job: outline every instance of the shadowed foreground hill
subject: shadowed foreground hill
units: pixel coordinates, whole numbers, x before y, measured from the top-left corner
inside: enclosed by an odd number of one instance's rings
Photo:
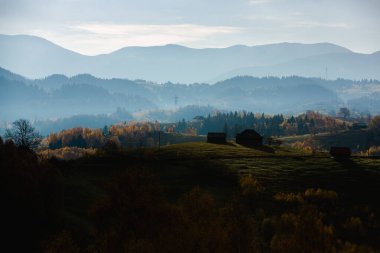
[[[41,232],[33,245],[22,244],[22,248],[34,245],[48,252],[59,252],[63,249],[73,252],[86,249],[91,252],[306,252],[375,252],[371,249],[379,249],[379,207],[377,198],[379,194],[380,160],[357,158],[344,161],[337,161],[324,154],[313,156],[286,148],[265,146],[253,149],[230,143],[223,145],[203,143],[187,143],[166,146],[159,149],[148,149],[125,151],[111,148],[92,156],[70,161],[50,160],[45,162],[60,172],[62,180],[58,184],[62,189],[62,205],[58,214],[59,219],[50,221],[48,226],[37,226]],[[1,145],[1,155],[13,148],[13,156],[21,156],[16,162],[2,155],[3,168],[14,168],[17,162],[19,170],[28,170],[29,158],[22,156],[11,144]],[[25,200],[11,197],[20,202]],[[32,210],[27,208],[26,213]]]

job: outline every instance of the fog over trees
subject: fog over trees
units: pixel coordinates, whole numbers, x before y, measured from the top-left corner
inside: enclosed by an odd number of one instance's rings
[[[327,80],[316,78],[306,78],[293,76],[280,78],[274,77],[259,78],[247,76],[239,76],[212,84],[181,84],[169,83],[159,84],[141,80],[115,79],[102,79],[87,75],[68,77],[61,75],[54,75],[41,79],[31,80],[0,68],[0,105],[3,109],[0,113],[0,121],[12,122],[20,118],[26,118],[30,120],[54,120],[85,115],[95,121],[103,117],[107,124],[130,119],[147,120],[158,120],[166,122],[173,122],[184,118],[189,119],[199,115],[204,116],[217,111],[226,111],[243,110],[262,113],[295,115],[310,110],[316,110],[332,114],[339,113],[339,108],[346,107],[354,113],[368,113],[375,114],[380,113],[380,94],[377,90],[380,82],[376,80],[365,80],[357,81],[341,79],[333,80]]]

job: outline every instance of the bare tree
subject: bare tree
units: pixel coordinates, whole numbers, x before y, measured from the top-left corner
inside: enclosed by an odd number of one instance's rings
[[[343,107],[339,109],[339,114],[343,116],[344,118],[348,118],[350,115],[350,110],[348,108],[344,107]]]
[[[41,141],[41,137],[40,135],[31,124],[28,120],[22,119],[20,119],[12,123],[12,127],[11,129],[7,129],[5,133],[5,139],[10,139],[14,142],[16,146],[25,149],[36,149],[39,145]]]

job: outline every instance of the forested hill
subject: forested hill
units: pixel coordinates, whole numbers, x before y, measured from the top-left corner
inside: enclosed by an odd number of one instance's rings
[[[330,113],[338,110],[340,106],[348,106],[351,110],[368,113],[379,114],[380,82],[375,80],[354,81],[342,79],[332,81],[328,80],[293,76],[280,78],[274,77],[266,77],[260,78],[248,76],[242,76],[236,77],[212,84],[183,84],[169,83],[160,84],[139,80],[115,79],[102,79],[86,74],[69,77],[62,75],[54,75],[41,79],[31,80],[0,68],[0,105],[2,109],[0,116],[0,121],[11,121],[18,118],[39,119],[47,119],[69,117],[75,115],[108,115],[115,112],[117,108],[129,115],[125,120],[135,117],[142,119],[168,121],[174,121],[182,119],[182,115],[171,117],[174,113],[182,110],[189,118],[199,115],[206,115],[214,110],[229,111],[247,111],[274,114],[296,114],[310,110],[316,110]]]

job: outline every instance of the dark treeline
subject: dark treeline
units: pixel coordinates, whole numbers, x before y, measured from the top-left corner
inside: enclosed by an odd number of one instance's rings
[[[247,128],[252,128],[262,135],[267,136],[275,136],[298,135],[321,132],[334,132],[346,129],[348,126],[346,122],[335,118],[310,111],[304,114],[297,116],[286,117],[281,114],[275,115],[255,114],[251,112],[236,112],[224,113],[219,113],[205,117],[197,117],[190,121],[183,120],[178,122],[176,129],[179,132],[184,132],[195,131],[199,134],[203,135],[212,132],[221,131],[226,133],[228,137],[235,137],[236,134]]]
[[[61,213],[63,201],[62,180],[62,174],[51,161],[43,160],[39,160],[38,155],[31,150],[16,146],[11,140],[3,142],[0,136],[0,173],[2,180],[2,220],[3,248],[13,252],[38,252],[39,243],[46,236],[62,226]]]

